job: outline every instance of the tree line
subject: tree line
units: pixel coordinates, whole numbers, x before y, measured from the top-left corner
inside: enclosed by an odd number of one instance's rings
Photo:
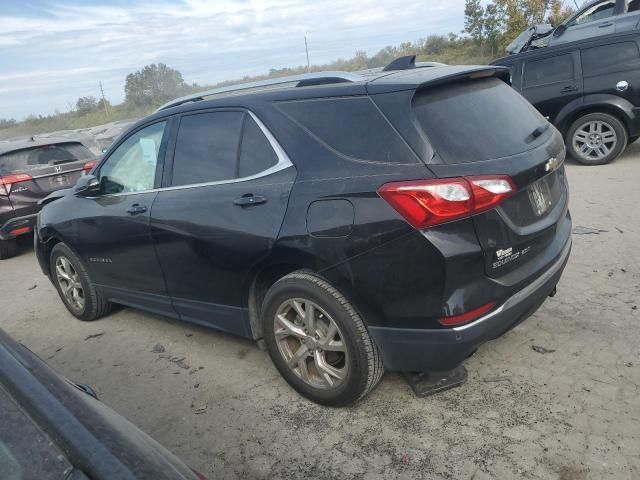
[[[271,69],[263,75],[222,82],[214,85],[187,84],[180,72],[162,63],[148,65],[126,76],[124,88],[125,98],[120,105],[111,105],[106,99],[86,96],[77,99],[67,113],[56,112],[52,115],[31,115],[21,122],[11,119],[0,119],[0,138],[18,135],[41,133],[58,130],[83,128],[113,121],[144,116],[162,104],[174,98],[202,90],[246,82],[313,71],[333,70],[352,71],[384,66],[397,57],[405,55],[416,55],[419,61],[433,61],[451,64],[481,64],[489,62],[505,53],[504,49],[518,34],[529,26],[545,22],[557,25],[573,12],[572,7],[561,0],[495,0],[488,3],[477,0],[466,0],[464,12],[464,28],[462,32],[445,35],[431,35],[412,41],[393,46],[387,46],[370,56],[363,50],[358,51],[350,58],[337,60],[327,64],[277,69]]]

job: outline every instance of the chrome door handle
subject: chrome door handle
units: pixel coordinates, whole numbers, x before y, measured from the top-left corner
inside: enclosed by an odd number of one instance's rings
[[[263,204],[267,202],[267,198],[263,196],[255,196],[252,194],[246,194],[241,197],[234,200],[233,202],[235,205],[244,207],[249,206]]]
[[[147,207],[143,205],[136,204],[132,204],[126,211],[126,213],[128,213],[131,215],[136,215],[140,214],[148,212],[147,211]]]

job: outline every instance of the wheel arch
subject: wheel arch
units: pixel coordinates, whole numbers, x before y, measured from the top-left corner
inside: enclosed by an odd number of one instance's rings
[[[571,104],[567,105],[559,114],[556,120],[556,126],[565,138],[571,126],[579,117],[594,113],[604,113],[609,114],[621,121],[625,128],[628,136],[632,136],[631,129],[635,118],[634,107],[628,100],[612,95],[602,95],[585,96],[583,103],[578,107]]]
[[[365,302],[360,302],[356,296],[352,277],[349,273],[347,267],[341,268],[332,268],[319,258],[305,253],[289,251],[286,255],[275,255],[267,261],[262,263],[251,275],[246,302],[248,310],[251,338],[259,341],[262,337],[262,324],[260,320],[260,314],[265,296],[270,287],[280,279],[287,275],[296,271],[306,271],[322,278],[328,282],[349,300],[349,301],[360,314],[363,321],[367,326],[367,319],[376,314],[367,310]]]

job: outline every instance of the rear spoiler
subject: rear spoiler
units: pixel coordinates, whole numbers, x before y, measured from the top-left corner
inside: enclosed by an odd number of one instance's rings
[[[511,81],[510,68],[501,66],[447,66],[424,69],[413,69],[390,74],[375,79],[369,82],[366,87],[369,94],[376,94],[407,90],[415,90],[434,87],[454,82],[469,81],[484,78],[497,78],[510,85]]]

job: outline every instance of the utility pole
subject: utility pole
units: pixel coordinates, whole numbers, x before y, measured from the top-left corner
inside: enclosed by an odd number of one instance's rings
[[[101,81],[99,81],[99,86],[101,91],[101,95],[105,112],[107,119],[111,118],[110,117],[107,104],[107,101],[104,94],[103,87]]]
[[[305,41],[305,46],[307,65],[307,72],[311,71],[310,70],[309,54],[308,49],[307,37],[306,36],[304,37]]]

